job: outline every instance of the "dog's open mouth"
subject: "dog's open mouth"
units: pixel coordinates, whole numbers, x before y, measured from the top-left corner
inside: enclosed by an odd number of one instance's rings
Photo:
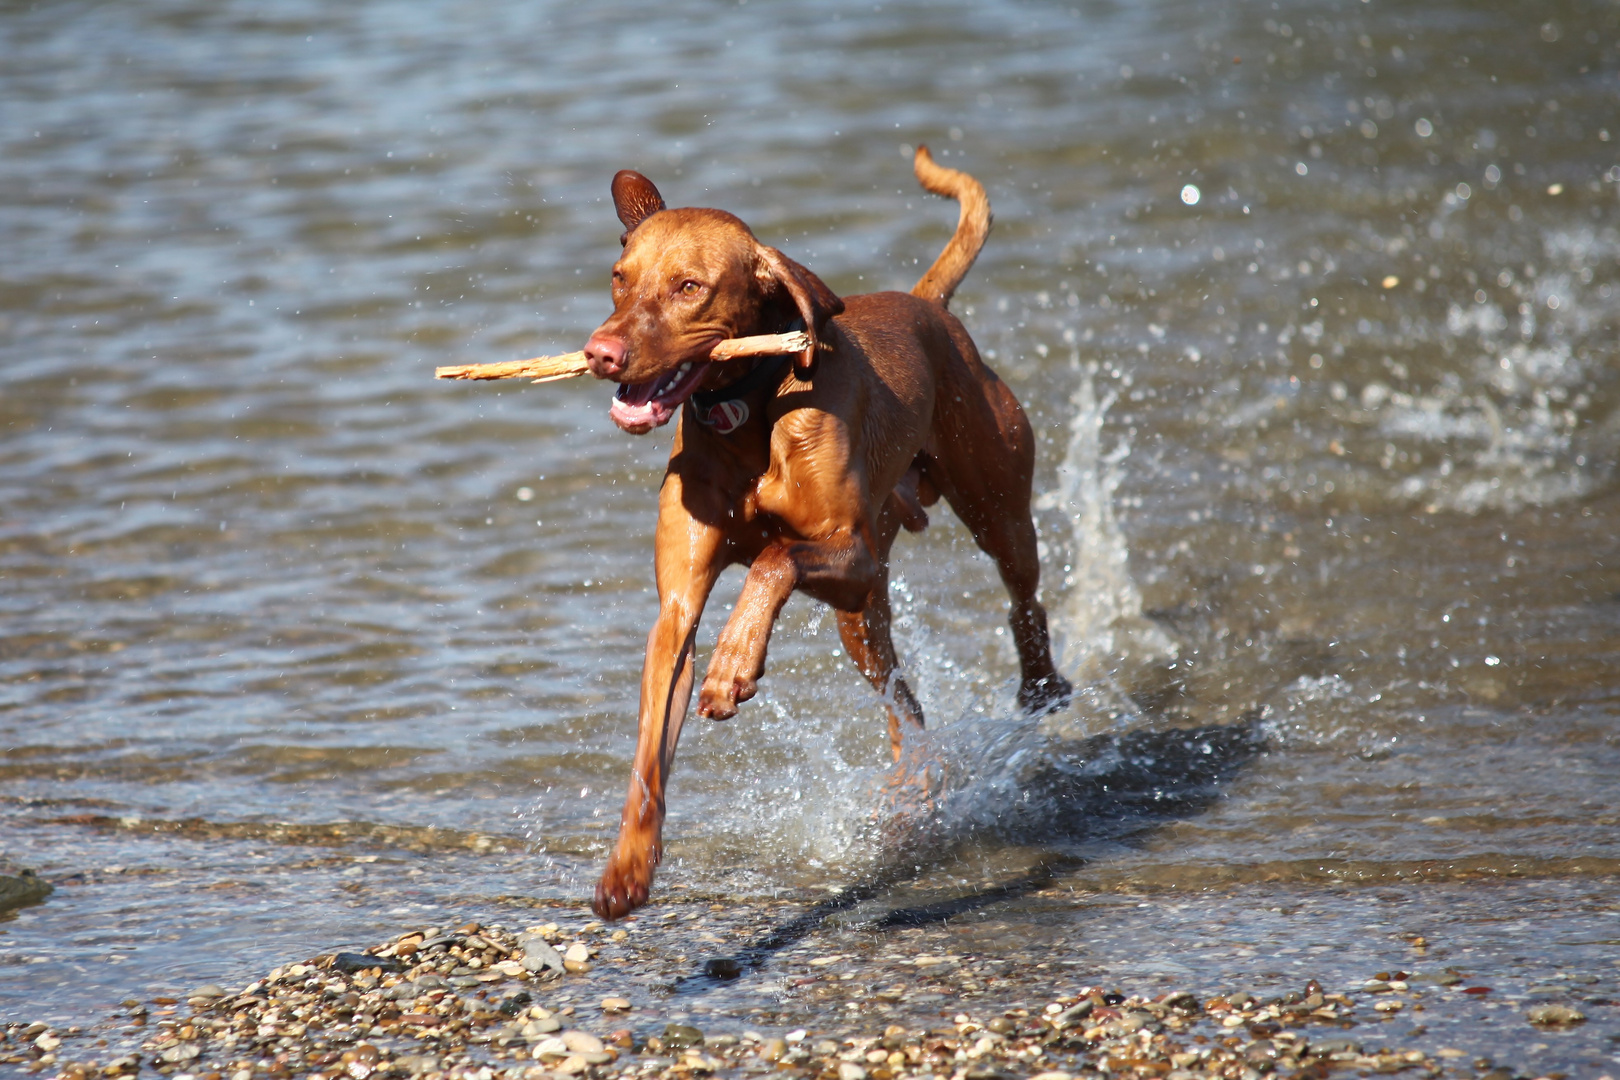
[[[620,384],[610,408],[610,416],[620,428],[634,434],[642,434],[666,423],[698,387],[711,363],[705,360],[684,362],[672,371],[646,382]]]

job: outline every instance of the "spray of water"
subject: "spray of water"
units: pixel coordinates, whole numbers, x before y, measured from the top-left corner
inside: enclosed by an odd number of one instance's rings
[[[1122,663],[1174,659],[1178,646],[1162,629],[1143,616],[1141,595],[1129,571],[1129,547],[1114,510],[1116,492],[1123,478],[1122,468],[1131,448],[1123,435],[1110,451],[1103,448],[1103,431],[1107,414],[1119,395],[1112,388],[1099,400],[1095,385],[1095,369],[1084,370],[1071,400],[1074,410],[1069,426],[1070,437],[1065,456],[1058,469],[1056,487],[1036,500],[1039,509],[1057,512],[1071,530],[1060,549],[1066,560],[1060,578],[1065,594],[1054,610],[1053,631],[1064,667],[1088,681],[1109,680]]]
[[[854,812],[855,830],[823,820],[836,851],[821,850],[847,872],[879,872],[886,866],[932,862],[975,836],[1012,833],[1056,810],[1076,779],[1122,767],[1115,751],[1096,753],[1098,732],[1118,730],[1141,715],[1121,682],[1121,667],[1169,660],[1177,655],[1177,643],[1142,614],[1142,599],[1129,571],[1129,547],[1113,506],[1130,448],[1124,436],[1105,451],[1103,429],[1117,391],[1098,397],[1095,371],[1083,371],[1073,396],[1068,445],[1053,488],[1037,500],[1037,507],[1065,533],[1047,548],[1048,607],[1061,667],[1075,679],[1077,695],[1067,708],[1040,718],[1020,713],[1013,701],[1014,678],[992,684],[954,659],[932,623],[918,616],[921,600],[902,578],[893,583],[896,640],[910,681],[930,718],[930,730],[908,741],[900,767],[847,778],[853,783],[819,805]]]
[[[1075,698],[1066,709],[1037,718],[1021,713],[1015,704],[1016,665],[1007,645],[1004,676],[991,674],[953,654],[949,628],[923,615],[930,599],[899,574],[891,584],[895,637],[905,676],[924,707],[930,729],[907,742],[899,768],[882,759],[852,761],[838,748],[843,727],[872,724],[870,715],[853,715],[844,691],[815,679],[789,693],[764,692],[746,745],[712,764],[726,771],[727,800],[708,800],[703,815],[671,816],[670,834],[700,875],[735,892],[813,881],[836,883],[934,862],[975,837],[1020,830],[1054,812],[1075,783],[1133,765],[1096,740],[1099,733],[1122,730],[1141,715],[1123,685],[1122,667],[1173,659],[1177,643],[1143,615],[1141,596],[1129,573],[1129,547],[1113,506],[1130,448],[1124,437],[1104,449],[1104,423],[1118,391],[1097,394],[1095,371],[1082,371],[1074,394],[1067,447],[1053,487],[1036,500],[1044,521],[1058,525],[1046,545],[1046,599],[1060,666],[1076,684]]]

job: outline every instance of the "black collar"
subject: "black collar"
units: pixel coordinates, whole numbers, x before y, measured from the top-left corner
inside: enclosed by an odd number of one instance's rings
[[[693,393],[690,399],[698,408],[701,415],[720,403],[744,398],[767,384],[774,385],[780,382],[782,369],[792,359],[788,354],[762,358],[750,372],[738,381],[718,389]]]
[[[688,400],[697,421],[723,435],[729,435],[748,421],[752,412],[746,399],[761,388],[779,386],[784,368],[790,364],[793,356],[784,354],[762,358],[746,376],[736,382],[719,389],[694,393]],[[787,328],[788,332],[804,329],[804,321],[796,319]]]

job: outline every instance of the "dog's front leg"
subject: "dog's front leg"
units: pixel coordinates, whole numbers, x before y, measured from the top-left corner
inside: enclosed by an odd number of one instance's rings
[[[716,643],[698,705],[699,715],[720,721],[734,716],[738,705],[754,696],[764,667],[770,634],[780,610],[795,589],[800,589],[842,611],[861,611],[881,579],[881,569],[865,536],[847,528],[822,541],[782,541],[767,546],[754,560],[732,614]]]
[[[665,787],[692,692],[696,630],[704,605],[722,567],[722,538],[718,531],[693,519],[680,503],[678,479],[670,478],[662,494],[655,551],[655,567],[660,603],[659,615],[648,637],[641,684],[637,747],[617,842],[595,891],[592,908],[603,919],[617,919],[647,902],[654,873],[662,854],[661,832],[665,814]]]

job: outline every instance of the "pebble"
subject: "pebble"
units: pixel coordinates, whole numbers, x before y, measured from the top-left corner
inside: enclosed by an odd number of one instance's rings
[[[742,973],[742,966],[736,959],[728,957],[719,957],[708,960],[704,966],[705,973],[711,977],[723,980],[737,979]]]
[[[710,1032],[653,1010],[682,1008],[680,994],[642,1007],[653,1015],[608,1034],[606,1018],[632,1009],[629,997],[591,995],[592,981],[569,972],[595,961],[593,943],[612,980],[652,983],[678,963],[689,977],[697,963],[682,955],[712,941],[710,931],[665,921],[615,943],[600,935],[587,944],[553,923],[516,933],[469,923],[449,933],[437,927],[400,935],[395,941],[355,954],[332,953],[277,969],[238,992],[203,986],[189,997],[190,1016],[166,999],[127,1003],[111,1025],[86,1026],[101,1035],[117,1028],[126,1045],[105,1045],[96,1064],[90,1035],[41,1024],[1,1025],[0,1061],[42,1071],[49,1064],[63,1080],[134,1076],[142,1067],[216,1080],[698,1080],[712,1074],[766,1073],[773,1064],[795,1080],[1074,1080],[1077,1077],[1157,1076],[1160,1080],[1258,1080],[1261,1075],[1317,1077],[1340,1067],[1378,1074],[1437,1067],[1463,1050],[1443,1050],[1432,1067],[1420,1051],[1391,1047],[1366,1050],[1343,1038],[1341,1028],[1395,1012],[1403,1003],[1390,992],[1401,981],[1439,981],[1383,972],[1384,987],[1362,998],[1328,992],[1315,980],[1281,994],[1268,985],[1263,1001],[1243,990],[1202,1001],[1189,991],[1134,994],[1066,982],[1038,990],[1030,1006],[955,985],[985,978],[999,960],[972,955],[929,957],[941,962],[918,965],[896,943],[887,959],[891,986],[858,970],[858,983],[843,980],[833,963],[812,966],[809,956],[773,958],[765,964],[768,976],[800,990],[794,1008],[814,1008],[815,1026],[775,1034],[767,1026],[790,1011],[754,1010],[758,1029],[737,1033],[742,1016],[713,1015]],[[1567,1004],[1534,1003],[1529,1019],[1547,1025],[1579,1023],[1580,1014]],[[836,954],[852,967],[864,963],[859,953]]]
[[[567,1056],[570,1051],[567,1044],[562,1038],[553,1036],[543,1039],[534,1046],[531,1056],[538,1060],[546,1057],[559,1058]]]
[[[1564,1004],[1549,1003],[1533,1006],[1527,1012],[1527,1017],[1531,1023],[1549,1026],[1569,1025],[1584,1022],[1588,1017],[1578,1009]]]
[[[523,954],[520,964],[523,969],[532,973],[550,972],[560,975],[565,969],[564,957],[540,936],[525,935],[522,939]]]
[[[570,1052],[578,1054],[602,1054],[605,1050],[605,1045],[602,1040],[586,1032],[575,1029],[563,1031],[561,1040]]]
[[[0,912],[41,902],[53,892],[53,886],[37,876],[34,870],[22,867],[0,856]]]

